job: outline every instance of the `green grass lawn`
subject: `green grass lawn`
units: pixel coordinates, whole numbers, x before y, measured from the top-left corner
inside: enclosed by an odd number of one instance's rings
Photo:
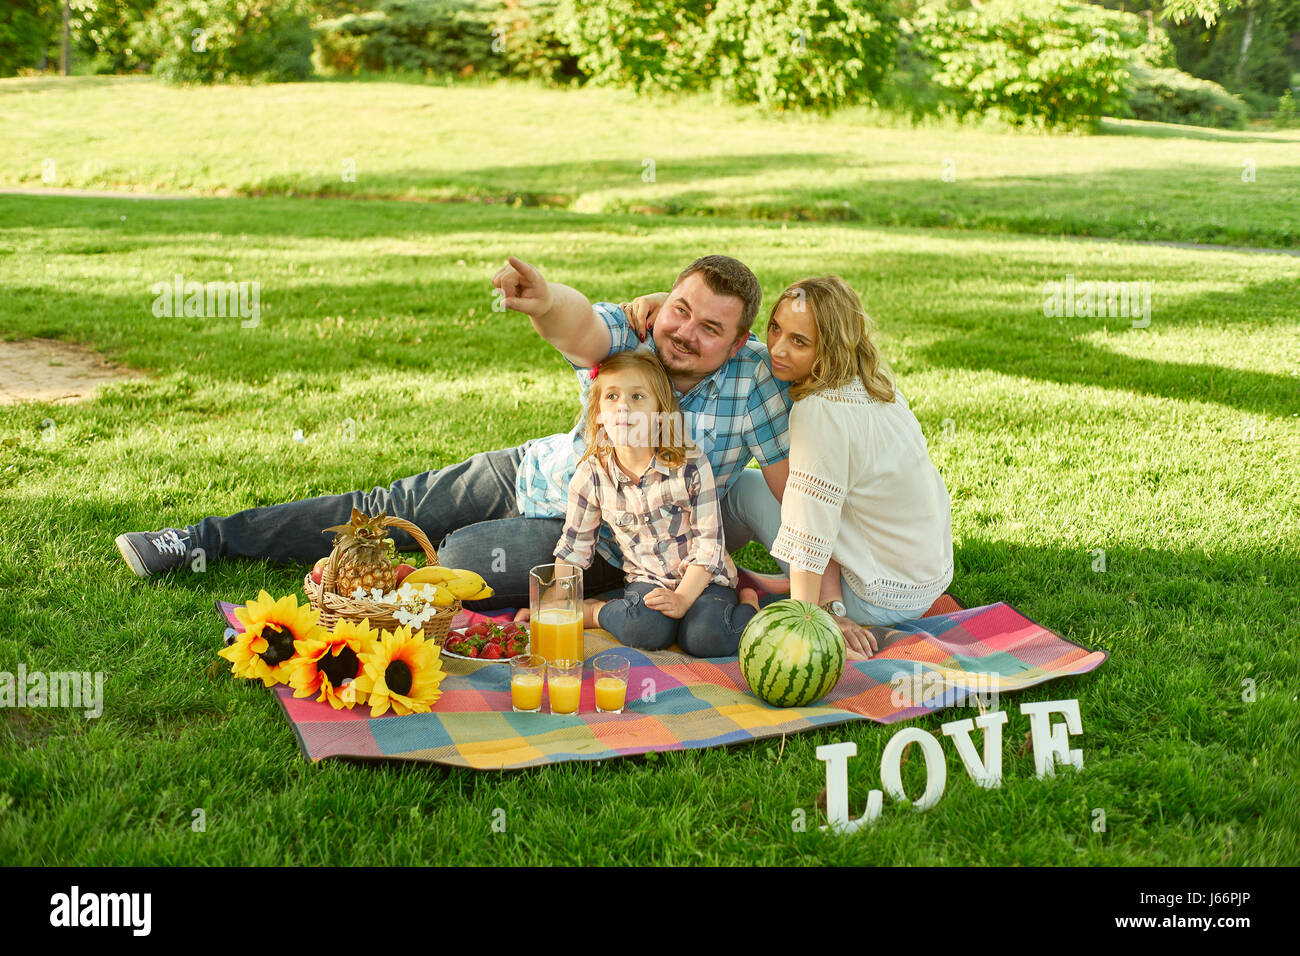
[[[946,125],[915,129],[859,108],[832,117],[772,118],[698,97],[641,100],[626,92],[600,89],[561,93],[514,83],[471,83],[450,87],[394,83],[315,83],[191,90],[168,87],[146,77],[0,80],[0,135],[6,144],[0,186],[65,187],[223,195],[339,195],[513,203],[596,213],[624,212],[868,223],[1300,248],[1300,131],[1225,131],[1107,120],[1103,136],[1032,135]]]
[[[0,196],[0,334],[84,342],[150,373],[148,379],[106,387],[89,404],[0,406],[0,669],[106,671],[104,716],[94,721],[59,710],[0,710],[0,860],[27,864],[610,863],[1216,865],[1300,862],[1298,591],[1300,584],[1298,258],[1006,234],[1030,228],[1004,197],[981,209],[987,231],[874,226],[868,222],[759,222],[722,201],[750,195],[743,181],[726,184],[709,219],[582,209],[598,193],[617,209],[639,191],[639,159],[656,136],[636,118],[667,115],[634,100],[605,127],[597,95],[371,84],[181,91],[128,80],[0,93],[4,130],[24,127],[5,181],[31,184],[25,165],[51,142],[88,149],[112,128],[120,163],[179,172],[150,186],[239,193],[265,188],[278,149],[255,136],[259,102],[289,142],[375,141],[390,193],[467,195],[501,177],[507,190],[591,166],[560,207],[207,196],[179,201]],[[1095,673],[1008,696],[1003,788],[980,791],[947,744],[948,790],[938,807],[920,815],[888,800],[875,829],[844,840],[816,832],[824,773],[816,745],[854,739],[860,756],[849,764],[851,803],[860,812],[893,727],[859,723],[747,746],[497,774],[435,768],[306,763],[270,692],[228,676],[212,601],[297,592],[304,569],[241,561],[140,583],[119,559],[112,537],[299,497],[368,487],[568,427],[577,411],[571,371],[519,315],[492,313],[491,274],[512,253],[599,301],[664,288],[694,256],[732,253],[756,270],[768,305],[790,280],[835,271],[862,293],[951,494],[957,571],[952,590],[968,606],[1006,600],[1065,637],[1112,654]],[[1145,163],[1152,182],[1253,149],[1264,188],[1265,149],[1282,140],[1179,139],[1161,167],[1163,140],[1141,136],[1037,137],[962,130],[1008,175],[1020,154],[1088,164],[1099,182],[1080,215],[1118,236],[1139,235],[1151,205],[1186,238],[1208,238],[1223,208],[1183,183],[1187,201],[1124,186],[1123,171]],[[797,168],[782,155],[807,153],[814,126],[717,109],[746,134],[709,143],[685,134],[661,155],[707,159],[725,149],[750,150],[745,176],[805,203],[837,175],[826,152]],[[560,141],[557,122],[535,122],[534,143],[467,150],[394,143],[394,120],[429,100],[490,127],[478,98],[518,96],[556,118],[570,110],[590,147]],[[242,330],[238,319],[154,318],[150,287],[180,271],[187,279],[261,282],[261,326]],[[1065,278],[1153,281],[1152,322],[1043,316],[1043,283]],[[1035,780],[1020,701],[1079,698],[1085,770]],[[149,142],[142,105],[167,127],[209,121],[229,139]],[[857,128],[863,142],[896,141],[923,158],[954,133]],[[1282,244],[1281,216],[1256,211],[1243,241]],[[1036,211],[1088,191],[1060,172]],[[913,722],[931,732],[973,710],[951,709]],[[634,183],[613,184],[600,165],[632,164]],[[335,96],[342,129],[313,124]],[[923,775],[914,756],[903,775],[915,795]],[[771,559],[751,545],[740,557],[753,567]],[[686,193],[716,189],[702,170]],[[775,145],[793,129],[808,133],[798,146]],[[65,185],[126,187],[113,177]],[[797,809],[807,813],[810,833],[791,828]],[[347,112],[369,98],[372,121]],[[357,423],[353,442],[339,435],[344,418]],[[193,810],[204,809],[206,832],[192,830]]]

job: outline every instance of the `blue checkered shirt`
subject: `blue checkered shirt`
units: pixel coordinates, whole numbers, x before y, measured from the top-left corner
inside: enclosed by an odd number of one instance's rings
[[[684,395],[675,391],[688,429],[712,467],[717,493],[721,497],[752,459],[762,467],[784,460],[790,452],[788,384],[773,377],[765,345],[751,333],[743,347],[718,370]],[[570,432],[528,441],[517,473],[516,487],[519,510],[527,517],[566,517],[570,484],[585,445],[581,425],[591,394],[590,370],[570,363],[580,385],[583,414]],[[610,354],[643,346],[617,303],[599,302],[593,307],[609,331],[612,344]],[[609,529],[603,526],[595,549],[615,567],[623,568],[622,556]],[[654,350],[653,338],[648,336],[645,345]]]

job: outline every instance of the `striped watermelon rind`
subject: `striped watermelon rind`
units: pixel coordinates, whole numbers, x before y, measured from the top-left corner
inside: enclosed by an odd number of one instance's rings
[[[743,633],[737,652],[741,674],[755,696],[776,707],[807,706],[824,697],[839,681],[846,663],[846,647],[842,633],[831,614],[809,602],[787,599],[769,604],[752,618]]]

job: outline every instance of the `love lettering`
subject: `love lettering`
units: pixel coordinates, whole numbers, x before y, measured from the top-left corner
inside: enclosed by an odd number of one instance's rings
[[[1083,733],[1077,699],[1020,704],[1020,712],[1029,716],[1037,778],[1054,775],[1057,762],[1082,769],[1083,751],[1069,747],[1069,736]],[[1000,787],[1002,772],[1002,728],[1008,718],[1005,710],[940,725],[943,735],[951,738],[968,774],[977,785],[986,788]],[[901,763],[904,750],[912,743],[919,744],[926,766],[926,786],[921,798],[912,805],[917,812],[932,808],[941,798],[946,787],[946,765],[940,741],[927,731],[912,726],[899,731],[890,739],[881,757],[881,779],[885,790],[894,800],[907,800],[901,779]],[[820,828],[848,834],[880,817],[884,797],[880,790],[869,790],[866,813],[857,820],[849,820],[847,772],[848,759],[858,753],[855,741],[818,746],[815,756],[826,763],[828,825]],[[978,753],[970,735],[977,726],[983,731],[983,754]],[[1050,717],[1060,714],[1065,720],[1053,723]]]

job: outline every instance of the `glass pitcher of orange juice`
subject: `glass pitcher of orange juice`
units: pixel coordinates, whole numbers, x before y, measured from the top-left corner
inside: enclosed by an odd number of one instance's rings
[[[582,569],[547,564],[533,567],[529,574],[530,594],[530,652],[548,660],[567,659],[580,661],[584,660]]]

